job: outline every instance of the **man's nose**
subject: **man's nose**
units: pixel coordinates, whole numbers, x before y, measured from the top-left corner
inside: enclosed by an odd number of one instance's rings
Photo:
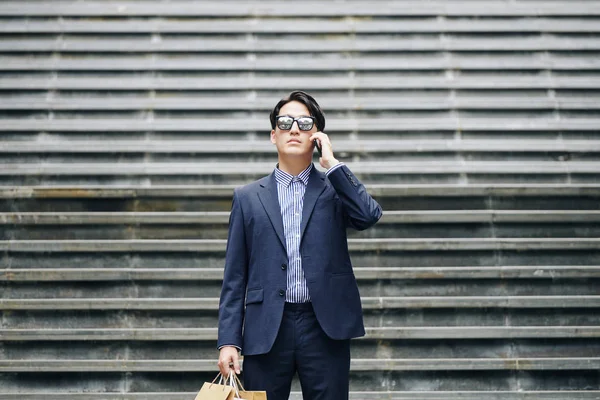
[[[299,128],[298,123],[297,121],[293,121],[292,125],[290,129],[290,133],[297,134],[299,134]]]

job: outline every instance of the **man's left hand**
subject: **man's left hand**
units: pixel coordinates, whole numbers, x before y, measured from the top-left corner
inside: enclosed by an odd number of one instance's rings
[[[322,155],[319,159],[320,164],[324,169],[329,169],[340,162],[335,158],[333,154],[332,145],[328,135],[322,132],[318,131],[313,134],[310,138],[311,141],[318,140],[321,146],[321,153]]]

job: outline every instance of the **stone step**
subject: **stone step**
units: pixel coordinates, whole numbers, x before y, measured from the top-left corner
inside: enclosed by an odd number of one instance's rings
[[[343,132],[360,130],[369,132],[450,131],[497,131],[504,132],[517,131],[521,132],[544,131],[595,131],[600,123],[600,118],[589,117],[585,118],[542,119],[490,118],[475,117],[471,118],[441,117],[437,118],[392,118],[388,117],[374,118],[333,118],[327,120],[328,132]],[[1,120],[0,130],[6,132],[39,131],[85,132],[91,135],[95,132],[170,131],[185,132],[235,132],[258,131],[268,132],[270,128],[268,120],[255,117],[243,119],[243,127],[240,127],[240,118],[211,118],[159,118],[151,120],[143,119],[97,119],[93,118],[77,119],[17,119],[5,118]]]
[[[356,112],[393,110],[398,111],[463,110],[553,110],[557,108],[563,110],[600,110],[600,99],[598,95],[566,96],[556,95],[553,99],[544,94],[493,96],[480,96],[470,95],[450,97],[443,93],[439,94],[421,95],[399,93],[393,97],[379,97],[329,98],[319,95],[319,104],[328,111],[343,111],[352,110]],[[153,98],[146,96],[140,97],[111,95],[110,101],[97,95],[91,97],[87,92],[85,96],[48,98],[46,94],[36,95],[24,94],[17,96],[0,96],[0,110],[7,110],[104,111],[152,110],[189,111],[230,111],[235,110],[270,111],[273,107],[272,99],[263,98],[254,100],[238,99],[233,104],[231,98],[195,98],[190,102],[190,96],[180,96]],[[125,145],[125,152],[131,151],[128,147],[136,146],[154,151],[166,152],[170,149],[180,152],[184,145],[191,145],[194,152],[207,152],[209,148],[202,146],[206,144],[224,144],[225,141],[181,140],[176,142],[156,140],[149,142],[120,140],[112,142],[96,141],[92,139],[85,148],[88,152],[98,152],[97,146],[114,149],[114,145]],[[415,145],[420,144],[426,147],[422,151],[427,151],[430,146],[445,150],[463,147],[469,149],[474,146],[482,151],[493,151],[485,145],[495,145],[520,151],[525,151],[513,142],[504,140],[486,141],[474,139],[462,142],[433,140],[414,141],[408,140],[389,140],[390,145],[414,149]],[[34,152],[42,146],[49,151],[56,151],[61,144],[70,147],[85,145],[76,141],[54,139],[32,143],[8,141],[1,144],[0,151],[6,151],[21,148],[28,152]],[[586,142],[597,146],[597,141],[568,140],[564,142],[543,140],[533,141],[525,139],[524,148],[529,144],[539,142],[542,147],[536,151],[546,151],[560,147],[567,149]],[[381,150],[381,143],[369,141],[347,142],[336,140],[336,151],[351,146],[367,149],[374,147]],[[264,150],[274,150],[270,142],[244,143],[237,141],[227,141],[240,151],[251,151],[241,144]],[[41,81],[37,89],[48,89]],[[2,88],[2,78],[0,78],[0,88]],[[27,80],[27,85],[33,84]]]
[[[573,202],[579,197],[600,196],[600,184],[580,183],[556,183],[542,184],[538,183],[524,184],[479,184],[475,183],[467,185],[449,184],[402,184],[385,183],[366,185],[367,191],[378,198],[387,197],[404,197],[408,196],[425,197],[457,197],[462,199],[467,196],[528,197],[532,196],[551,197],[564,197]],[[236,185],[227,184],[213,185],[154,185],[150,187],[130,185],[120,186],[110,186],[81,184],[72,186],[54,186],[50,187],[38,186],[18,186],[12,187],[0,186],[0,199],[29,199],[33,198],[46,199],[90,199],[133,198],[137,199],[153,197],[158,198],[191,198],[214,197],[226,199],[230,201]]]
[[[478,210],[471,212],[449,210],[444,212],[428,211],[386,211],[379,223],[368,231],[348,231],[348,237],[353,239],[368,238],[420,238],[424,240],[428,238],[524,238],[535,239],[539,237],[550,238],[583,238],[600,236],[600,211],[596,210],[552,210],[544,211]],[[0,226],[4,226],[2,239],[19,240],[73,240],[138,239],[142,240],[211,239],[226,239],[229,212],[97,212],[49,213],[0,213]]]
[[[600,308],[600,296],[594,295],[574,295],[570,296],[558,295],[556,296],[417,296],[387,297],[362,297],[362,307],[366,310],[417,309],[428,308],[468,308],[472,309],[483,308],[512,308],[517,309],[534,308],[538,309],[551,308]],[[4,298],[0,299],[0,309],[8,311],[25,310],[140,310],[218,310],[219,298],[200,298],[95,298],[35,299],[14,299]]]
[[[270,174],[273,170],[275,161],[265,161],[209,162],[203,161],[187,162],[169,161],[77,162],[40,162],[26,163],[17,162],[5,163],[0,166],[0,176],[170,176],[197,176],[204,177],[217,176],[225,178],[241,176],[247,179],[258,178]],[[542,175],[565,174],[585,174],[596,175],[600,174],[600,160],[584,161],[539,161],[535,160],[495,161],[441,160],[424,159],[416,161],[359,161],[348,163],[354,174],[371,176],[382,175],[392,176],[415,175],[485,174],[492,175]]]
[[[600,349],[597,338],[549,338],[537,341],[531,338],[493,339],[446,339],[420,339],[355,340],[351,341],[351,351],[353,359],[379,359],[382,364],[391,359],[477,359],[481,358],[502,359],[506,357],[515,358],[569,358],[600,357]],[[213,360],[215,366],[218,353],[215,340],[149,340],[68,341],[4,341],[5,352],[10,355],[6,360],[36,361],[41,359],[51,361],[76,360],[118,360],[122,359],[137,360]],[[373,375],[375,371],[365,371],[369,375]],[[386,374],[391,374],[395,370],[388,370]],[[165,369],[164,373],[174,373]],[[356,379],[361,376],[355,372]],[[356,383],[351,385],[358,389]]]
[[[538,238],[569,238],[573,240],[600,237],[600,225],[593,219],[589,221],[537,222],[520,221],[516,222],[454,222],[448,221],[428,222],[381,223],[366,231],[350,230],[347,235],[349,239],[390,239],[419,238],[423,240],[436,239],[516,238],[534,240]],[[48,225],[26,224],[14,225],[16,224],[0,224],[3,228],[0,239],[16,241],[27,240],[123,240],[131,239],[142,240],[180,240],[195,239],[202,240],[225,239],[228,233],[227,224],[206,224],[202,223],[172,224],[168,223],[162,224],[127,223],[123,224],[77,224],[73,225],[61,224]]]
[[[600,238],[473,238],[444,239],[438,238],[405,238],[399,239],[388,238],[384,239],[348,239],[350,252],[416,251],[479,250],[521,250],[597,250],[600,245]],[[226,239],[207,239],[145,240],[131,239],[129,240],[8,240],[0,241],[0,251],[13,252],[63,252],[67,253],[82,252],[183,252],[206,253],[221,253],[225,251]]]
[[[284,49],[285,53],[300,53],[361,52],[365,53],[378,52],[438,52],[449,51],[464,52],[549,51],[600,51],[600,39],[593,37],[534,37],[527,35],[519,37],[445,37],[443,41],[436,35],[426,37],[377,35],[361,36],[331,40],[327,37],[323,38],[294,38],[294,45],[289,47],[289,39],[285,38],[258,37],[251,40],[245,40],[238,38],[195,38],[163,35],[158,41],[154,36],[147,35],[131,38],[92,38],[48,35],[48,37],[22,38],[4,38],[0,43],[0,52],[21,53],[51,52],[91,54],[95,52],[124,53],[176,52],[195,53],[245,53],[250,52],[271,53],[279,49]]]
[[[351,359],[351,372],[372,371],[462,371],[479,370],[496,371],[501,370],[524,371],[549,370],[600,370],[600,358],[593,357],[537,358],[472,358],[462,359],[458,358],[444,359],[435,358],[423,359]],[[161,372],[190,371],[206,372],[215,371],[215,360],[191,360],[187,359],[171,360],[92,360],[54,360],[40,359],[38,360],[0,360],[0,372],[128,372],[151,371]]]
[[[96,0],[83,3],[68,1],[37,1],[33,3],[23,3],[15,0],[0,2],[0,16],[20,16],[27,15],[32,17],[51,16],[102,16],[107,17],[154,16],[158,15],[176,17],[205,16],[209,17],[222,16],[232,17],[237,16],[252,17],[257,15],[286,17],[290,15],[315,17],[320,16],[336,17],[345,16],[435,16],[442,15],[450,17],[455,16],[528,16],[532,17],[545,16],[600,16],[600,5],[586,1],[555,1],[548,3],[542,3],[535,1],[526,1],[516,4],[491,1],[472,2],[463,0],[441,1],[431,1],[426,4],[417,1],[387,2],[385,7],[374,7],[367,2],[352,0],[343,3],[325,3],[313,0],[307,1],[302,4],[294,4],[282,9],[277,1],[262,1],[259,5],[251,2],[231,1],[216,4],[200,2],[190,4],[184,1],[165,3],[149,1],[122,1],[116,4]]]
[[[351,371],[350,388],[352,392],[373,391],[375,387],[386,392],[388,396],[396,390],[409,391],[436,390],[449,391],[456,390],[463,395],[465,379],[470,382],[468,390],[477,393],[484,390],[492,393],[496,391],[504,392],[508,391],[523,392],[546,390],[558,390],[559,385],[569,388],[566,393],[570,393],[576,389],[568,382],[584,382],[576,388],[591,390],[599,390],[592,370],[563,370],[557,375],[556,371],[526,371],[500,370],[494,371],[475,370],[471,371],[392,371],[388,372],[374,371]],[[73,394],[94,393],[102,392],[109,395],[118,394],[159,392],[190,393],[197,392],[204,382],[213,380],[217,369],[205,372],[198,371],[182,372],[86,372],[78,373],[66,372],[53,374],[29,372],[6,374],[5,393],[36,393],[41,394],[50,392],[59,393],[69,392]],[[292,391],[300,392],[301,386],[295,378],[292,384]],[[435,377],[437,385],[431,386],[423,385]],[[28,385],[27,389],[22,388],[24,384]],[[554,384],[549,386],[549,380]]]
[[[576,73],[568,75],[554,74],[550,77],[538,74],[526,75],[522,72],[484,73],[480,72],[475,76],[470,76],[468,71],[463,71],[457,76],[414,71],[409,79],[404,79],[396,73],[383,71],[372,74],[340,72],[329,72],[327,77],[317,73],[298,74],[292,71],[285,74],[284,78],[277,80],[280,90],[292,90],[300,86],[308,90],[322,90],[326,91],[340,89],[357,91],[356,95],[360,97],[361,91],[382,90],[424,90],[489,90],[498,91],[510,89],[517,90],[519,94],[528,89],[557,89],[555,101],[557,105],[568,104],[570,99],[560,91],[568,89],[586,89],[586,96],[591,96],[589,90],[600,89],[600,77],[593,75],[580,76]],[[245,73],[217,74],[211,77],[209,72],[182,74],[171,72],[167,75],[151,76],[130,73],[127,77],[122,74],[87,72],[73,76],[60,73],[40,76],[40,73],[31,73],[24,70],[19,72],[19,76],[4,76],[0,74],[0,89],[17,90],[87,90],[116,92],[142,90],[202,91],[213,96],[216,90],[270,90],[274,77],[259,73],[252,79],[248,79]],[[459,92],[455,101],[457,105],[462,103],[464,94]],[[272,104],[272,98],[262,99],[262,95],[256,102]],[[187,102],[191,107],[201,97],[197,95],[192,102]],[[243,106],[245,99],[240,97],[236,103]],[[154,105],[160,100],[155,97]],[[502,101],[497,97],[493,97],[498,102]],[[116,104],[122,103],[117,97]],[[323,92],[326,100],[328,94]]]
[[[564,390],[554,391],[550,390],[538,391],[521,390],[515,391],[498,390],[478,391],[463,391],[459,390],[447,391],[415,391],[351,391],[349,399],[354,400],[568,400],[600,400],[600,390]],[[0,400],[37,400],[41,398],[49,400],[170,400],[192,399],[196,396],[197,392],[142,392],[134,393],[112,392],[94,393],[48,392],[30,393],[26,392],[10,393],[0,393]],[[291,392],[290,400],[302,400],[302,393],[298,391]]]
[[[480,54],[433,52],[427,53],[380,55],[346,55],[341,53],[303,58],[258,53],[250,58],[245,55],[238,55],[156,54],[151,58],[145,55],[132,54],[116,55],[107,54],[77,55],[0,55],[0,71],[97,71],[194,71],[230,72],[251,71],[258,72],[275,71],[285,73],[295,71],[317,72],[352,71],[441,71],[446,70],[477,71],[497,71],[500,64],[505,71],[534,71],[544,70],[580,72],[597,71],[600,67],[600,59],[592,52],[568,53],[529,53],[525,52]]]
[[[359,239],[349,239],[350,249],[354,265],[369,267],[398,267],[491,266],[500,264],[509,265],[596,265],[600,255],[600,248],[596,238],[533,238],[457,238]],[[223,268],[225,240],[164,240],[143,239],[113,240],[94,239],[90,240],[16,240],[0,241],[0,251],[4,251],[3,262],[13,268],[55,268],[59,266],[65,268],[78,268],[84,265],[93,268],[143,266],[149,268],[168,268],[176,265],[180,268]]]
[[[380,251],[376,250],[362,251],[350,250],[353,264],[359,266],[383,268],[398,267],[411,267],[478,266],[482,267],[502,265],[597,265],[600,255],[600,248],[589,245],[581,249],[578,244],[572,240],[575,246],[571,248],[564,242],[560,248],[529,247],[498,248],[491,246],[485,249],[480,248],[464,249],[467,245],[457,248],[445,240],[445,247],[438,240],[436,245],[415,246],[404,246],[404,250]],[[59,266],[63,268],[77,268],[84,266],[89,268],[128,267],[139,265],[149,268],[170,268],[174,266],[181,268],[222,268],[225,262],[224,251],[201,251],[179,250],[172,248],[168,251],[141,251],[137,250],[107,251],[96,251],[89,247],[89,251],[81,251],[78,245],[71,251],[62,251],[55,247],[35,250],[35,244],[29,243],[29,247],[14,251],[3,251],[3,266],[8,265],[12,268],[55,268]],[[68,249],[67,244],[61,248]]]
[[[384,268],[370,267],[354,267],[354,274],[358,280],[374,280],[421,279],[426,280],[477,279],[541,279],[600,278],[600,266],[594,265],[574,265],[572,266],[496,266],[474,267],[393,267]],[[49,281],[67,282],[72,281],[161,281],[165,282],[174,281],[220,281],[223,276],[223,268],[145,268],[141,267],[121,268],[83,268],[10,268],[0,269],[0,281],[10,282]]]
[[[474,19],[452,18],[442,19],[413,16],[407,18],[400,15],[391,20],[385,19],[378,20],[346,18],[321,18],[312,16],[299,21],[274,17],[269,19],[245,18],[195,18],[187,16],[181,19],[165,18],[158,16],[150,19],[134,18],[110,19],[106,20],[70,18],[26,19],[19,15],[4,21],[0,28],[0,33],[6,34],[39,33],[74,33],[127,34],[136,33],[215,34],[236,34],[245,33],[264,34],[295,33],[299,34],[316,33],[360,34],[405,33],[494,33],[498,34],[511,33],[600,33],[598,21],[593,18],[573,18],[567,17],[557,18],[538,16],[534,19],[521,17]]]
[[[253,155],[260,153],[273,155],[276,150],[270,141],[266,140],[190,139],[116,139],[111,140],[59,138],[45,135],[41,137],[34,137],[30,140],[0,140],[0,153],[59,153],[63,154],[70,153],[86,154],[105,153],[126,154],[131,153],[220,154]],[[517,153],[575,152],[588,153],[600,152],[600,140],[529,139],[510,140],[504,139],[437,139],[401,140],[392,138],[387,140],[377,139],[344,140],[346,139],[335,140],[335,153],[347,153],[360,155],[382,153],[418,153],[425,154],[432,153],[471,152],[494,153],[506,152]],[[600,108],[600,100],[596,104]]]
[[[567,328],[575,326],[594,327],[600,326],[600,315],[597,308],[571,308],[567,307],[551,308],[508,308],[504,307],[478,308],[459,307],[455,308],[393,308],[389,309],[373,308],[364,309],[362,314],[366,328],[395,328],[401,332],[411,332],[412,328],[425,330],[430,327],[444,329],[466,327],[489,328],[493,330],[497,327],[507,327],[542,328],[563,327]],[[27,330],[52,329],[88,329],[155,328],[176,329],[215,328],[218,324],[218,309],[154,310],[108,308],[110,309],[57,309],[29,310],[23,309],[3,311],[3,329],[23,329]],[[577,344],[583,355],[590,355],[591,347],[598,345],[598,339],[581,337],[576,340],[546,340],[541,345],[554,351],[561,345],[568,355],[573,355],[574,348],[567,349],[570,343]],[[482,348],[490,349],[495,342],[500,347],[510,347],[519,339],[521,348],[526,349],[533,343],[526,338],[505,338],[497,341],[463,341],[459,338],[451,339],[461,346],[473,345],[478,348],[471,352],[476,357]],[[394,343],[394,350],[403,345],[406,351],[427,351],[436,347],[434,342],[422,341],[418,350],[415,342],[400,341]],[[363,347],[368,351],[373,350],[373,342],[368,342]],[[203,348],[214,350],[214,344],[202,343]],[[54,347],[52,343],[40,342],[39,346]],[[22,350],[35,355],[35,350],[28,347]],[[26,346],[19,342],[15,346]],[[18,358],[14,352],[12,358]]]
[[[77,186],[85,175],[87,184],[113,186],[171,185],[175,186],[208,185],[223,183],[234,185],[242,185],[270,174],[273,170],[276,160],[236,161],[205,161],[201,157],[196,161],[179,161],[145,160],[140,157],[136,160],[119,161],[118,156],[110,156],[98,161],[64,162],[63,158],[59,156],[52,160],[45,161],[42,156],[32,156],[31,162],[22,163],[22,157],[0,163],[0,186],[36,185],[43,186]],[[599,181],[600,160],[592,160],[541,161],[524,157],[514,157],[511,161],[439,160],[425,156],[421,159],[398,161],[352,161],[347,163],[360,180],[367,184],[385,183],[412,184],[417,183],[454,185],[475,183],[494,184],[505,184],[525,182],[548,183],[595,183]]]
[[[535,339],[564,338],[571,339],[600,337],[600,326],[459,326],[449,327],[366,327],[366,336],[356,340],[397,340],[464,339]],[[217,328],[133,328],[55,329],[37,328],[39,329],[0,329],[0,340],[5,341],[150,341],[217,341]]]
[[[478,280],[418,279],[390,280],[359,279],[358,284],[362,297],[367,298],[413,297],[427,300],[431,297],[440,298],[451,298],[467,296],[474,298],[489,298],[493,300],[501,297],[528,296],[534,298],[539,296],[553,298],[557,296],[594,296],[598,294],[599,279],[562,279],[558,281],[554,279],[525,279],[511,280],[503,278]],[[84,302],[96,298],[109,301],[113,299],[142,299],[153,298],[170,300],[175,299],[201,298],[205,300],[219,297],[222,284],[220,280],[178,281],[40,281],[10,282],[2,287],[2,296],[12,304],[20,300],[43,301],[50,299]]]
[[[26,212],[0,213],[0,224],[23,225],[93,225],[97,227],[103,225],[144,224],[179,225],[179,224],[218,225],[228,224],[230,213],[226,212],[148,212]],[[600,210],[420,210],[416,211],[384,211],[383,215],[377,224],[421,224],[458,223],[462,224],[471,223],[553,223],[557,224],[572,223],[587,223],[600,222]]]

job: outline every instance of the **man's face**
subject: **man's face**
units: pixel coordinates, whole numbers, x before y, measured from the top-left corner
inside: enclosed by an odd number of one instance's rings
[[[308,154],[312,154],[313,148],[313,144],[309,139],[313,133],[318,130],[315,123],[310,131],[303,131],[299,129],[298,122],[294,122],[289,130],[282,130],[277,126],[271,132],[271,142],[275,144],[280,155],[297,156],[303,156]],[[304,116],[311,116],[310,112],[304,104],[296,101],[292,101],[285,104],[280,110],[279,115],[284,115],[296,118]]]

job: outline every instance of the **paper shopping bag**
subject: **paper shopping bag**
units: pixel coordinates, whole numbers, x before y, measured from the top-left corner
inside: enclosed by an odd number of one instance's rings
[[[233,400],[235,393],[235,389],[231,385],[227,383],[227,380],[224,381],[220,374],[211,382],[205,382],[195,398],[195,400]],[[215,383],[218,377],[221,377],[219,383]]]
[[[241,400],[267,400],[267,396],[265,391],[248,391],[244,390],[243,386],[239,379],[237,375],[233,373],[230,376],[229,380],[230,384],[234,387],[234,391],[235,395],[234,400],[240,399]]]
[[[245,400],[266,400],[267,396],[265,391],[240,391],[239,393],[240,399]]]

